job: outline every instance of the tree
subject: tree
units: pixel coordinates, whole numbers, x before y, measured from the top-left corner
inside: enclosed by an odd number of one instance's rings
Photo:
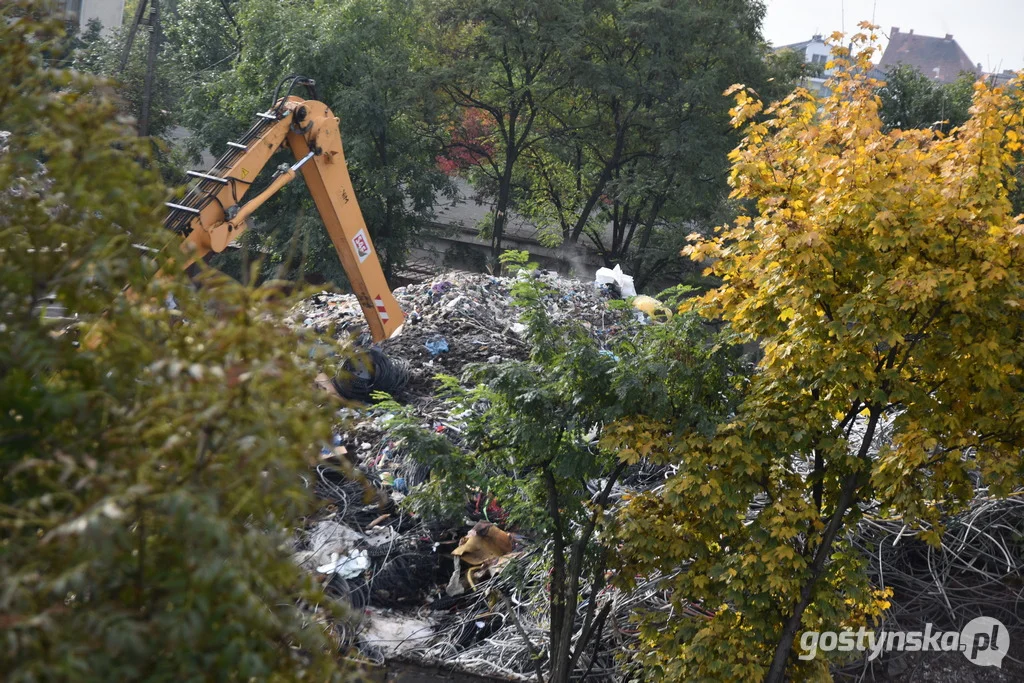
[[[465,163],[470,177],[481,191],[494,198],[491,224],[482,232],[491,239],[492,267],[497,268],[509,212],[518,200],[515,178],[525,153],[554,131],[540,127],[542,122],[560,128],[565,125],[548,116],[557,99],[566,93],[572,81],[564,57],[575,37],[581,7],[574,0],[433,0],[428,4],[430,23],[438,29],[432,39],[434,85],[450,100],[453,109],[449,133],[446,137],[447,154]]]
[[[430,519],[445,516],[461,519],[467,499],[474,490],[493,495],[508,515],[508,524],[543,543],[550,543],[550,622],[546,681],[564,683],[581,674],[584,651],[596,650],[611,602],[598,597],[606,584],[606,573],[614,554],[607,527],[612,490],[648,450],[643,440],[617,462],[613,452],[598,446],[599,427],[629,414],[637,422],[671,414],[677,426],[710,434],[731,407],[735,395],[730,373],[733,363],[725,349],[713,346],[711,334],[695,316],[677,316],[668,324],[647,326],[635,341],[623,339],[604,351],[578,323],[554,324],[546,315],[543,299],[550,294],[528,276],[512,288],[527,325],[531,351],[528,361],[470,366],[461,380],[447,377],[445,384],[454,414],[465,416],[460,430],[468,445],[464,452],[443,437],[423,432],[414,419],[399,419],[391,427],[417,461],[431,467],[431,481],[410,495],[414,510]],[[576,616],[586,596],[590,597],[581,619]],[[388,412],[402,412],[397,404],[386,405]],[[647,431],[639,426],[635,435],[642,438]]]
[[[813,77],[818,78],[822,77],[825,71],[823,63],[806,61],[805,53],[788,48],[784,48],[773,52],[766,57],[771,68],[777,75],[782,77],[783,82],[789,82],[794,84],[801,79]],[[783,96],[788,93],[783,92]]]
[[[894,65],[886,71],[884,83],[878,88],[877,93],[881,100],[880,116],[886,130],[933,127],[944,132],[961,125],[968,119],[975,79],[975,74],[964,74],[952,84],[939,84],[928,78],[915,68],[904,65]]]
[[[147,69],[148,40],[135,40],[122,70],[121,65],[123,51],[129,28],[120,26],[107,37],[101,36],[99,22],[95,22],[92,27],[75,42],[71,67],[90,74],[106,77],[116,84],[121,114],[132,117],[136,122],[141,120],[145,78]],[[163,135],[171,126],[170,114],[176,95],[175,79],[164,60],[158,59],[153,77],[153,96],[150,109],[149,132],[154,138]],[[166,11],[160,21],[166,22]],[[140,37],[147,35],[140,31]]]
[[[554,241],[572,245],[588,237],[608,263],[625,262],[641,286],[673,261],[679,263],[681,240],[698,223],[707,221],[719,211],[726,194],[727,153],[738,139],[728,127],[728,100],[718,93],[738,79],[762,91],[768,79],[760,27],[764,6],[748,0],[712,3],[665,2],[657,3],[610,0],[590,5],[574,39],[565,49],[572,86],[571,95],[555,99],[553,133],[525,152],[525,183],[532,195],[526,213],[542,224],[554,226]]]
[[[330,411],[320,407],[310,389],[313,375],[300,339],[272,319],[290,304],[275,288],[242,288],[208,272],[199,291],[180,275],[180,253],[176,244],[164,251],[140,251],[133,244],[166,244],[158,213],[168,193],[149,160],[150,146],[123,123],[106,87],[84,74],[47,68],[39,56],[61,38],[58,26],[12,15],[10,5],[0,11],[0,127],[10,132],[0,158],[0,386],[0,603],[0,667],[6,680],[341,679],[334,654],[340,644],[322,622],[330,601],[289,559],[287,528],[316,503],[301,479],[330,435]]]
[[[415,37],[423,26],[412,2],[405,0],[357,0],[349,3],[319,2],[309,5],[252,0],[239,4],[236,19],[241,35],[241,53],[230,68],[196,84],[187,98],[189,108],[182,111],[183,121],[214,153],[224,150],[226,142],[252,123],[255,112],[267,110],[273,90],[286,73],[299,73],[316,79],[318,94],[340,118],[346,155],[358,200],[388,277],[393,276],[405,262],[410,248],[430,225],[437,196],[450,191],[447,179],[434,165],[438,149],[420,133],[424,121],[430,120],[429,98],[415,69],[419,58]],[[270,275],[289,265],[291,277],[315,273],[341,284],[348,282],[306,189],[299,183],[273,198],[259,213],[257,230],[249,231],[242,244],[267,257],[263,275]],[[298,248],[301,258],[292,258]]]
[[[932,130],[884,130],[876,81],[868,76],[873,48],[864,48],[852,59],[841,49],[829,95],[820,100],[802,89],[763,111],[761,101],[737,85],[734,120],[747,134],[731,156],[733,194],[752,208],[712,239],[698,239],[688,253],[707,262],[725,284],[696,301],[701,314],[727,322],[737,341],[760,343],[764,353],[737,413],[710,440],[678,430],[666,431],[651,456],[680,468],[661,492],[634,499],[620,525],[626,576],[686,567],[666,582],[677,600],[700,598],[718,609],[712,620],[663,622],[651,614],[643,625],[640,657],[655,674],[671,679],[800,680],[827,676],[827,661],[799,661],[791,651],[800,630],[834,630],[868,624],[884,610],[886,595],[867,583],[861,559],[846,539],[867,504],[902,518],[930,542],[938,543],[942,511],[956,510],[974,495],[976,481],[998,496],[1022,484],[1024,435],[1024,225],[1014,217],[1008,196],[1014,159],[1024,139],[1024,102],[1020,89],[976,86],[971,117],[949,137]],[[857,46],[875,38],[859,34],[852,39]]]

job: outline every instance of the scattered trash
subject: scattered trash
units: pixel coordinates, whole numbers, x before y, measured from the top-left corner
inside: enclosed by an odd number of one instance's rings
[[[379,547],[393,542],[399,538],[399,534],[393,527],[387,526],[381,526],[367,530],[365,538],[366,544],[372,547]]]
[[[465,593],[466,589],[461,580],[461,566],[455,563],[452,574],[446,587],[445,592],[449,597],[456,597]]]
[[[311,532],[309,541],[311,549],[315,552],[320,553],[344,552],[348,548],[352,547],[354,543],[362,539],[362,534],[346,525],[332,520],[324,520],[317,523]]]
[[[440,373],[459,376],[466,364],[526,359],[528,348],[526,339],[527,327],[520,319],[521,310],[513,306],[511,288],[522,278],[530,277],[551,291],[540,300],[550,319],[556,323],[571,321],[580,323],[598,340],[609,339],[636,325],[630,312],[608,309],[609,296],[590,284],[562,277],[550,271],[534,271],[518,277],[495,277],[490,275],[459,272],[448,273],[431,282],[410,285],[396,289],[393,294],[412,325],[404,325],[400,333],[380,343],[379,350],[388,360],[404,366],[400,373],[406,381],[400,391],[380,387],[380,378],[365,370],[336,378],[337,394],[359,400],[368,400],[370,392],[379,389],[396,396],[400,393],[404,402],[415,404],[431,402],[438,384],[434,377]],[[343,345],[349,345],[364,337],[368,329],[360,306],[354,295],[322,292],[300,303],[291,313],[292,325],[309,327],[322,334],[328,333]],[[434,353],[426,344],[443,338],[448,350]]]
[[[405,361],[388,357],[381,349],[371,348],[367,350],[358,350],[349,355],[332,381],[334,388],[343,397],[366,401],[375,390],[393,394],[403,390],[409,379],[409,367]]]
[[[644,295],[640,295],[633,298],[632,302],[632,306],[645,314],[653,321],[663,323],[671,319],[673,314],[672,311],[658,300],[652,297]]]
[[[340,425],[324,452],[349,458],[365,481],[348,480],[329,462],[316,466],[315,491],[325,502],[321,519],[297,537],[294,561],[317,575],[329,595],[353,607],[365,619],[353,626],[337,626],[346,646],[357,646],[377,658],[394,656],[518,680],[535,678],[535,653],[543,650],[550,622],[550,547],[513,537],[500,502],[484,492],[466,501],[465,525],[449,526],[412,516],[399,503],[430,478],[430,470],[385,428],[387,417],[380,409],[339,407]],[[459,377],[467,364],[527,359],[526,328],[512,304],[510,290],[516,279],[452,272],[432,282],[401,287],[394,293],[412,325],[380,345],[380,352],[408,364],[408,381],[399,400],[411,407],[422,427],[464,448],[463,417],[435,395],[437,372]],[[601,270],[594,286],[544,272],[519,275],[538,279],[551,291],[540,300],[553,322],[576,321],[600,342],[635,333],[638,326],[670,318],[671,311],[649,297],[635,297],[631,307],[608,308],[608,297],[632,296],[632,280],[618,268]],[[713,618],[715,606],[672,599],[658,575],[650,575],[629,593],[581,576],[575,638],[580,635],[587,607],[608,607],[605,638],[594,660],[586,650],[580,662],[595,680],[617,680],[616,661],[636,639],[632,615],[645,608],[702,620]],[[980,500],[951,522],[947,545],[930,555],[945,574],[960,572],[981,584],[1022,571],[1018,559],[991,575],[991,559],[1003,557],[1014,526],[998,526],[1005,513],[1024,517],[1024,497],[1003,501]],[[877,569],[908,594],[919,595],[935,587],[931,564],[918,574],[917,549],[906,542],[904,522],[877,520],[866,514],[855,537]],[[346,345],[366,334],[366,324],[355,296],[322,292],[293,310],[292,323],[327,332]],[[666,467],[641,461],[613,486],[610,500],[614,506],[631,494],[665,484]],[[893,602],[898,621],[923,621],[919,602],[901,606]],[[994,536],[964,547],[967,533],[987,528]],[[608,482],[598,479],[586,483],[591,497],[599,496]],[[426,342],[443,338],[449,351],[431,353]],[[336,394],[329,377],[319,376],[317,386]],[[588,444],[600,437],[596,426],[580,436]],[[992,607],[998,604],[1004,595],[981,593]],[[964,597],[977,610],[977,590]],[[601,343],[602,353],[615,360],[611,346]]]
[[[434,632],[434,626],[430,621],[410,617],[406,615],[394,615],[381,610],[367,609],[366,618],[359,626],[359,638],[365,645],[376,650],[386,658],[396,656],[421,646]]]
[[[370,560],[366,550],[358,550],[343,555],[338,553],[331,553],[331,560],[326,564],[318,566],[316,570],[321,573],[328,574],[336,574],[345,579],[354,578],[360,575],[370,567]]]
[[[331,449],[326,448],[322,448],[320,459],[321,461],[341,458],[347,455],[348,451],[344,446],[336,446]]]
[[[599,268],[595,275],[595,283],[597,286],[614,284],[618,289],[620,296],[625,298],[636,296],[633,278],[622,271],[620,265],[617,263],[613,269],[605,268]]]
[[[430,352],[433,357],[449,351],[449,347],[447,341],[442,337],[435,337],[426,341],[425,344],[426,349]]]
[[[491,559],[497,558],[512,552],[513,548],[513,543],[511,535],[489,522],[482,521],[477,523],[461,541],[459,546],[451,553],[471,565],[479,565]]]
[[[466,502],[467,525],[452,527],[410,515],[400,502],[431,477],[430,467],[416,459],[387,429],[384,411],[355,406],[338,409],[340,424],[325,449],[325,457],[346,456],[366,481],[349,481],[329,462],[317,468],[316,493],[325,500],[324,519],[299,536],[295,561],[319,577],[328,594],[369,615],[362,625],[341,629],[349,643],[376,657],[401,656],[424,661],[442,659],[462,668],[486,673],[533,675],[530,652],[493,590],[513,594],[518,617],[534,643],[541,644],[547,616],[545,582],[549,580],[542,548],[516,545],[506,526],[507,513],[493,496],[482,492]],[[323,292],[306,300],[292,312],[292,324],[314,329],[340,356],[346,346],[362,350],[371,362],[354,363],[341,378],[317,377],[319,387],[338,395],[369,394],[380,380],[373,352],[404,365],[408,381],[396,398],[413,409],[423,428],[463,445],[463,417],[436,395],[437,373],[460,376],[468,364],[527,360],[530,349],[520,309],[513,305],[512,286],[529,277],[545,287],[540,303],[553,323],[578,323],[601,344],[636,331],[635,309],[608,308],[609,296],[621,296],[617,282],[605,290],[549,272],[535,271],[514,278],[451,272],[431,282],[398,288],[394,293],[410,324],[377,347],[364,346],[367,326],[355,296]],[[425,607],[432,616],[429,621],[422,618]]]

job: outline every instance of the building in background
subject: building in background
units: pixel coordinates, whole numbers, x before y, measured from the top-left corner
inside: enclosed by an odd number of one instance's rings
[[[829,47],[824,41],[821,34],[814,34],[810,40],[778,47],[775,51],[780,52],[786,50],[790,50],[801,55],[806,63],[820,66],[821,71],[824,71],[825,65],[829,60],[831,52]]]
[[[985,79],[991,86],[1006,86],[1012,79],[1016,77],[1017,72],[1010,70],[1003,70],[1002,72],[998,73],[985,74]]]
[[[810,40],[782,46],[774,49],[778,53],[788,51],[793,52],[800,56],[808,67],[799,82],[801,86],[813,92],[819,96],[824,96],[828,93],[825,86],[826,78],[833,72],[824,68],[831,57],[831,47],[825,43],[821,34],[814,34]]]
[[[899,64],[915,68],[928,78],[940,83],[946,84],[954,82],[964,72],[976,75],[981,74],[981,65],[973,63],[950,33],[941,38],[914,34],[912,29],[908,32],[901,32],[899,27],[892,27],[889,40],[878,67],[883,70]]]
[[[90,20],[97,19],[102,25],[104,35],[122,25],[125,0],[58,0],[52,3],[57,11],[62,11],[69,21],[75,21],[81,30],[85,29]]]

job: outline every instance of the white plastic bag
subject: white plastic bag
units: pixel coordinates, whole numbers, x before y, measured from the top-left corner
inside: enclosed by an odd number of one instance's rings
[[[598,269],[595,276],[595,284],[599,286],[601,285],[615,283],[618,287],[623,297],[631,297],[636,295],[633,278],[623,273],[619,264],[616,264],[613,269],[603,267]]]
[[[332,553],[330,562],[324,565],[319,566],[315,569],[320,573],[329,574],[337,574],[344,579],[354,578],[370,567],[370,561],[366,550],[359,550],[357,551],[350,551],[344,555],[337,553]]]

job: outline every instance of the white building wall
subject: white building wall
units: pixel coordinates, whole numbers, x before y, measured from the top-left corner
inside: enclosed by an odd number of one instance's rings
[[[79,14],[79,26],[84,30],[91,19],[97,19],[102,23],[104,35],[121,26],[124,8],[125,0],[81,0],[81,8]]]
[[[805,62],[820,63],[823,65],[831,58],[830,49],[823,41],[811,41],[807,46],[805,52]]]

